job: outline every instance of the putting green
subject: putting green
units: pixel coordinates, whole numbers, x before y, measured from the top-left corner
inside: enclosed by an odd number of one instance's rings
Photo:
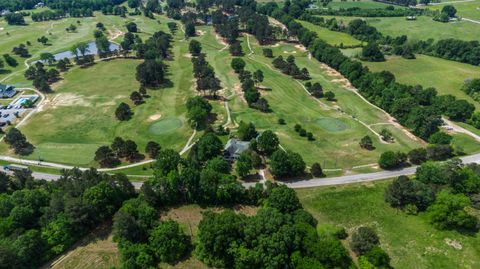
[[[149,128],[149,132],[155,135],[160,135],[162,134],[171,132],[182,127],[183,124],[181,120],[177,118],[166,118],[155,122],[151,124]]]
[[[341,120],[333,118],[318,118],[316,122],[318,126],[319,126],[323,129],[329,132],[339,132],[347,129],[351,127],[348,124]]]

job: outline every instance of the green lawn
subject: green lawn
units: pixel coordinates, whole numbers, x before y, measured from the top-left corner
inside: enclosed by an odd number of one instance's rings
[[[332,31],[324,27],[318,26],[308,22],[304,21],[297,21],[301,24],[308,29],[317,33],[318,37],[324,40],[331,45],[338,46],[342,44],[345,46],[360,46],[362,43],[362,41],[356,39],[348,34],[340,32]]]
[[[272,113],[262,113],[248,107],[242,97],[236,96],[229,103],[233,120],[236,124],[241,121],[253,122],[259,130],[271,129],[278,134],[281,144],[286,148],[301,153],[308,165],[317,161],[323,163],[325,168],[342,168],[349,169],[353,166],[376,162],[381,152],[388,149],[399,150],[403,148],[412,148],[420,145],[412,140],[399,130],[395,134],[399,142],[389,145],[381,144],[376,136],[348,114],[344,114],[332,109],[325,109],[314,98],[310,97],[296,81],[272,68],[270,59],[262,56],[262,48],[252,36],[250,40],[254,53],[253,58],[243,57],[247,64],[246,70],[254,71],[258,68],[264,72],[265,80],[260,84],[273,90],[262,90],[261,94],[267,99],[272,109]],[[332,82],[334,78],[327,75],[325,71],[320,68],[320,63],[307,57],[307,53],[294,45],[281,43],[271,47],[275,55],[294,55],[299,66],[308,68],[313,79],[312,82],[320,82],[326,89],[334,91],[338,98],[336,103],[329,102],[328,106],[338,105],[340,108],[370,124],[387,121],[385,115],[379,111],[372,108],[352,92],[345,89],[340,83]],[[217,75],[222,82],[227,96],[234,92],[239,92],[239,82],[230,65],[231,57],[215,37],[210,28],[198,28],[206,33],[198,37],[210,63],[215,69]],[[372,151],[365,151],[360,149],[357,142],[366,134],[371,135],[379,149]],[[310,142],[305,138],[300,137],[292,128],[297,123],[301,124],[308,131],[312,131],[317,141]],[[242,37],[243,52],[248,55],[247,39]],[[278,125],[278,118],[284,118],[288,125]]]
[[[173,88],[154,90],[149,91],[150,96],[144,104],[133,108],[134,115],[132,119],[126,122],[119,122],[114,115],[114,111],[120,102],[127,102],[133,107],[129,99],[129,94],[134,90],[138,90],[138,83],[135,79],[135,69],[140,60],[126,60],[122,59],[99,63],[87,69],[74,69],[65,74],[65,79],[54,87],[54,93],[49,95],[45,104],[21,129],[32,143],[36,146],[36,151],[27,158],[79,165],[93,165],[92,160],[96,149],[101,145],[110,144],[115,136],[119,136],[136,141],[141,152],[149,140],[157,141],[164,147],[168,147],[180,150],[186,142],[191,134],[191,129],[188,125],[184,116],[185,110],[184,104],[190,92],[191,80],[191,66],[187,60],[181,59],[186,52],[185,41],[174,48],[175,60],[167,63],[173,71],[170,77],[174,84]],[[3,143],[4,152],[6,147]]]
[[[466,236],[453,231],[440,231],[435,229],[428,223],[424,214],[417,216],[409,216],[402,212],[392,208],[385,202],[383,197],[384,189],[388,182],[349,185],[333,187],[306,189],[298,189],[297,193],[304,207],[316,217],[321,224],[344,226],[350,232],[355,228],[361,226],[371,226],[378,232],[382,247],[391,257],[391,265],[395,268],[414,268],[419,269],[426,268],[480,268],[480,240],[479,235],[473,236]],[[457,240],[463,249],[456,249],[446,244],[450,240]]]
[[[370,0],[349,1],[335,0],[328,3],[327,8],[338,9],[358,8],[365,9],[384,8],[390,5]],[[322,5],[321,1],[315,1],[317,2],[317,6],[321,7]],[[397,8],[401,8],[403,7],[397,6],[394,7]]]
[[[147,141],[154,140],[163,146],[180,150],[185,144],[192,132],[185,118],[185,102],[188,96],[192,95],[192,69],[190,61],[186,56],[189,44],[183,40],[183,34],[179,31],[175,37],[175,46],[171,49],[175,60],[166,62],[170,69],[169,79],[175,84],[172,88],[149,91],[150,98],[142,105],[134,107],[129,98],[131,92],[138,89],[139,85],[135,78],[135,69],[141,60],[119,59],[107,62],[100,62],[89,68],[84,69],[75,67],[64,74],[64,79],[53,85],[54,93],[47,95],[47,100],[38,113],[32,116],[21,129],[37,149],[28,158],[83,166],[94,165],[93,159],[95,150],[101,145],[110,144],[115,136],[119,136],[136,141],[142,153]],[[0,53],[6,53],[14,46],[30,40],[32,45],[29,49],[32,55],[29,61],[35,59],[42,52],[54,53],[66,50],[75,42],[92,40],[96,22],[102,22],[106,27],[108,36],[118,36],[114,41],[119,42],[124,38],[117,34],[126,31],[125,24],[129,21],[135,21],[140,29],[139,35],[144,39],[156,31],[162,30],[169,32],[166,22],[171,20],[161,15],[152,20],[142,16],[123,18],[116,16],[106,16],[96,12],[94,18],[70,18],[49,22],[28,22],[28,26],[7,26],[4,21],[0,22],[3,29],[0,33],[0,37],[9,41],[0,43]],[[19,60],[20,65],[10,74],[4,74],[5,82],[21,86],[32,85],[23,76],[24,64]],[[114,111],[120,102],[128,102],[133,108],[134,116],[129,122],[119,122],[114,115]],[[46,35],[50,40],[51,46],[44,46],[35,41],[37,36]],[[78,26],[77,33],[66,33],[65,28],[72,23]],[[9,154],[6,145],[1,143],[0,150]],[[137,174],[147,174],[141,168]]]
[[[416,55],[416,59],[409,60],[399,57],[392,57],[384,62],[364,62],[371,70],[379,72],[384,70],[392,72],[395,76],[398,82],[414,85],[419,84],[425,87],[435,87],[439,94],[451,94],[461,99],[465,99],[475,105],[478,110],[480,108],[480,104],[475,101],[461,90],[462,85],[466,79],[479,77],[480,68],[472,65],[451,61],[424,55]]]
[[[403,17],[364,18],[368,24],[376,28],[383,34],[392,36],[394,37],[403,35],[407,35],[409,39],[418,40],[426,40],[430,38],[437,40],[453,38],[470,41],[471,40],[476,40],[480,41],[480,35],[477,34],[480,32],[480,24],[477,24],[465,21],[446,23],[434,22],[431,17],[424,16],[420,16],[414,21],[408,21]],[[359,17],[353,17],[335,16],[338,21],[342,21],[346,24],[350,21]],[[333,16],[321,16],[325,18],[330,18]]]
[[[480,0],[474,0],[476,1],[466,2],[452,3],[437,5],[432,5],[428,6],[428,9],[436,10],[440,10],[446,5],[452,5],[456,8],[457,12],[456,16],[463,17],[475,20],[480,20]]]

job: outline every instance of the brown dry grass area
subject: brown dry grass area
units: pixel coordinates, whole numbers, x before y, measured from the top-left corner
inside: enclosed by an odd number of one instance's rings
[[[117,245],[113,240],[111,233],[111,223],[101,226],[79,242],[63,255],[59,257],[55,260],[43,266],[42,269],[52,268],[55,269],[106,269],[120,266],[120,259]],[[165,220],[169,219],[177,221],[185,230],[185,232],[191,236],[196,236],[198,229],[198,225],[202,218],[202,213],[209,210],[216,212],[222,212],[226,208],[216,207],[201,208],[199,205],[186,205],[164,211],[161,215],[161,220]],[[160,268],[184,269],[188,268],[197,269],[210,268],[195,258],[191,257],[186,260],[174,265],[160,264]],[[237,213],[242,213],[249,216],[255,215],[259,209],[255,207],[238,205],[232,208]]]
[[[208,266],[204,264],[200,261],[193,257],[190,257],[190,258],[184,261],[178,263],[174,265],[165,264],[161,264],[160,267],[161,268],[174,269],[205,269],[209,268],[212,269],[212,267],[208,267]]]
[[[113,242],[111,232],[111,226],[109,223],[98,228],[93,232],[74,246],[69,251],[52,262],[44,266],[43,268],[64,269],[89,269],[93,268],[100,269],[105,268],[105,269],[120,265],[118,249],[116,243]]]
[[[198,225],[202,218],[202,213],[206,211],[210,210],[214,212],[221,212],[226,209],[219,207],[213,207],[203,208],[197,205],[187,205],[182,207],[173,208],[166,212],[162,212],[161,219],[164,220],[170,219],[176,221],[183,226],[186,232],[191,236],[195,237],[198,231]],[[255,215],[258,210],[256,207],[239,205],[232,208],[236,213],[242,213],[249,216]]]

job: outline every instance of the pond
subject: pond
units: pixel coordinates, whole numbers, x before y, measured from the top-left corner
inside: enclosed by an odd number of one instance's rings
[[[57,61],[61,59],[68,58],[70,59],[75,57],[75,56],[70,50],[66,51],[55,54],[54,55],[55,60]],[[96,45],[94,41],[88,43],[88,49],[86,53],[86,55],[93,55],[97,54],[98,50]],[[110,47],[109,45],[111,51],[117,50],[120,48],[119,45],[112,43],[110,43]],[[81,55],[79,51],[79,55]],[[37,61],[33,62],[34,63]]]

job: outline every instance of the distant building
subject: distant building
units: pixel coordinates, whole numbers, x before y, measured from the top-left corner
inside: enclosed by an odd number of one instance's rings
[[[236,139],[230,139],[225,146],[224,151],[224,159],[228,161],[235,161],[239,156],[242,153],[249,149],[249,146],[250,142],[244,141],[240,141]]]
[[[408,16],[407,15],[406,20],[416,20],[416,16]]]
[[[1,16],[5,16],[11,13],[10,10],[6,9],[4,11],[3,9],[0,13]]]
[[[37,3],[34,7],[35,8],[42,8],[46,5],[42,2]]]
[[[6,85],[0,84],[0,98],[12,98],[16,93],[15,87],[10,85]]]

